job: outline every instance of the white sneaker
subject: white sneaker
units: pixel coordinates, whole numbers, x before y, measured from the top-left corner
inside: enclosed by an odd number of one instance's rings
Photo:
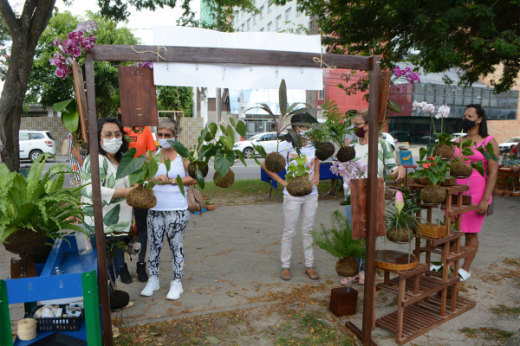
[[[146,287],[142,290],[141,295],[144,296],[148,296],[148,297],[153,295],[155,291],[159,290],[160,288],[159,278],[154,276],[151,276],[148,281]]]
[[[172,300],[176,300],[180,298],[180,296],[183,292],[182,284],[180,280],[174,280],[171,282],[171,286],[169,292],[166,297],[167,299]]]
[[[471,276],[470,272],[465,271],[464,269],[460,268],[458,271],[458,273],[461,278],[461,282],[467,281]]]

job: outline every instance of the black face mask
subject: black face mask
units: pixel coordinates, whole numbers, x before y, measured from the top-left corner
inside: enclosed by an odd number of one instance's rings
[[[476,126],[476,121],[472,121],[466,118],[464,118],[462,122],[462,127],[464,130],[468,130]]]

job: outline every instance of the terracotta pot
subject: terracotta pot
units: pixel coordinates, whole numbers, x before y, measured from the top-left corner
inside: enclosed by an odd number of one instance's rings
[[[504,197],[510,197],[512,192],[513,191],[505,190],[503,196]]]
[[[512,170],[512,168],[508,167],[503,167],[499,168],[500,171],[505,172],[511,172]]]
[[[351,256],[349,257],[342,258],[338,260],[335,267],[336,271],[339,276],[348,277],[352,277],[358,274],[359,272],[359,264],[355,258]]]
[[[501,197],[503,194],[504,190],[499,190],[495,189],[493,192],[493,196],[496,197]]]
[[[516,172],[515,173],[520,171],[520,166],[515,166],[513,167],[512,168],[512,172]]]
[[[216,208],[216,204],[205,204],[205,206],[208,211],[212,211]]]
[[[513,191],[511,194],[512,197],[520,197],[520,191]]]
[[[18,254],[26,255],[30,255],[37,251],[41,251],[47,241],[47,235],[42,231],[38,230],[37,232],[27,229],[17,231],[9,236],[5,240],[4,246],[7,251]]]

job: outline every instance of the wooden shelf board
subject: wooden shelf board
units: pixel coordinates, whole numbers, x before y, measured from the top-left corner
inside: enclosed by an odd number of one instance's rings
[[[403,321],[403,328],[402,337],[399,339],[396,338],[396,343],[402,345],[448,321],[475,307],[476,303],[468,299],[459,296],[457,300],[457,307],[454,312],[446,311],[446,317],[440,317],[440,300],[435,297],[431,297],[429,303],[421,302],[417,305],[411,305],[404,308]],[[376,325],[389,330],[395,333],[397,332],[397,311],[376,320]],[[451,300],[447,299],[447,306],[450,306]],[[439,313],[435,312],[439,309]]]
[[[448,196],[456,193],[469,191],[469,186],[465,185],[454,185],[452,186],[440,186],[443,187],[446,191]],[[417,184],[413,183],[415,184],[410,184],[410,187],[417,188],[423,188],[427,186],[425,185]]]
[[[456,254],[453,246],[450,246],[450,254],[448,257],[447,261],[448,263],[463,259],[475,253],[476,249],[464,246],[460,246],[460,252]],[[440,255],[442,256],[444,252],[442,248],[434,247],[435,248],[421,247],[420,249],[421,253],[426,252],[434,253],[435,254]]]

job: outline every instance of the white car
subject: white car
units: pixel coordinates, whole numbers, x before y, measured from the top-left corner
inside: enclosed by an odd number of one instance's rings
[[[396,143],[396,141],[394,137],[388,133],[383,132],[381,136],[381,137],[387,141],[394,151],[395,151]]]
[[[514,137],[509,139],[505,142],[500,144],[499,145],[500,152],[506,151],[505,150],[517,145],[520,143],[520,136],[517,137]]]
[[[253,150],[253,145],[261,145],[264,149],[267,154],[276,151],[277,147],[276,132],[266,132],[255,135],[249,139],[235,143],[233,150],[240,150],[244,156],[249,156]],[[280,141],[286,136],[286,133],[280,133]]]
[[[36,131],[21,130],[19,133],[19,137],[20,159],[29,159],[33,162],[43,153],[50,153],[54,155],[56,154],[56,148],[55,141],[50,132],[44,131]]]

